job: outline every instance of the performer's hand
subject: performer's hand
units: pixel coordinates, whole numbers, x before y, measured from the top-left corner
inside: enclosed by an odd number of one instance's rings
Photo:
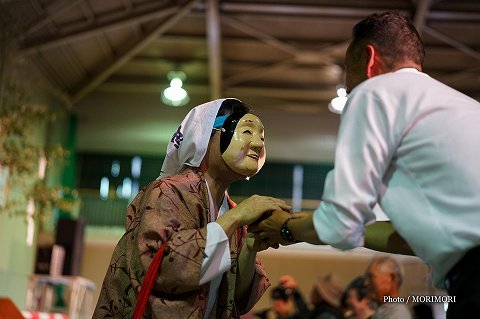
[[[230,210],[230,212],[236,214],[239,219],[239,225],[246,225],[251,224],[261,217],[265,213],[276,210],[289,210],[292,208],[283,201],[283,200],[271,197],[265,196],[253,195],[243,201],[235,207]]]

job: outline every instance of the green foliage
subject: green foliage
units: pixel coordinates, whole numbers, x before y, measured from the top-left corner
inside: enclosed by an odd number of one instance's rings
[[[4,99],[3,107],[0,111],[0,166],[8,168],[9,175],[7,183],[10,191],[6,190],[6,200],[0,212],[17,215],[26,213],[26,204],[29,198],[33,198],[36,208],[37,217],[43,219],[56,208],[66,211],[74,211],[78,202],[78,195],[76,191],[57,186],[48,186],[44,178],[39,176],[39,167],[42,156],[50,164],[54,163],[55,169],[61,169],[70,154],[61,146],[45,147],[35,139],[35,135],[42,132],[48,124],[55,120],[55,116],[47,110],[49,109],[21,103],[15,86],[11,86],[7,91],[6,102]],[[14,191],[22,196],[12,195]]]
[[[0,87],[0,179],[4,184],[0,191],[1,198],[0,205],[0,213],[6,213],[10,215],[27,214],[27,202],[33,198],[35,205],[35,215],[43,221],[55,208],[69,212],[76,210],[78,205],[78,195],[75,191],[59,186],[50,186],[46,181],[43,174],[39,173],[39,166],[42,161],[46,163],[49,171],[62,169],[69,155],[67,151],[61,146],[45,146],[46,128],[55,121],[56,117],[47,104],[41,104],[35,100],[35,83],[30,79],[26,70],[26,61],[16,53],[16,41],[19,37],[18,27],[3,10],[0,15]]]

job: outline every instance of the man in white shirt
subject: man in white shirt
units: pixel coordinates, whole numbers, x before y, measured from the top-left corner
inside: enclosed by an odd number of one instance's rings
[[[347,89],[350,93],[341,121],[336,150],[334,170],[327,176],[322,204],[313,212],[306,212],[290,215],[284,212],[277,212],[259,224],[258,237],[283,242],[304,241],[317,244],[328,244],[341,249],[363,246],[381,251],[405,253],[410,246],[414,253],[432,266],[435,284],[457,298],[449,306],[447,318],[473,318],[480,314],[480,274],[477,270],[480,264],[480,103],[422,73],[424,49],[419,36],[414,27],[407,19],[394,11],[369,16],[354,27],[352,41],[347,51],[345,60]],[[391,223],[376,223],[372,208],[378,202],[390,219]]]

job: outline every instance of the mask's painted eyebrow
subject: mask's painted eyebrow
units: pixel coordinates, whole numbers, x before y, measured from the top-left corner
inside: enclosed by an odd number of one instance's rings
[[[240,125],[250,127],[254,127],[255,125],[254,121],[247,119],[245,119],[238,123]]]
[[[241,123],[246,126],[251,127],[256,127],[257,123],[255,120],[247,119],[245,119],[243,120],[242,121],[238,123],[240,124]],[[261,123],[259,123],[261,128],[263,129],[263,123],[259,122]]]

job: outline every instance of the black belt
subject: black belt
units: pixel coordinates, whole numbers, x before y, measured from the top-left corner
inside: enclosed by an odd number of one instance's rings
[[[447,292],[451,295],[455,294],[454,290],[458,287],[459,283],[467,276],[469,272],[473,270],[475,264],[480,264],[480,245],[471,249],[453,266],[451,270],[447,273],[445,281],[445,285]]]

